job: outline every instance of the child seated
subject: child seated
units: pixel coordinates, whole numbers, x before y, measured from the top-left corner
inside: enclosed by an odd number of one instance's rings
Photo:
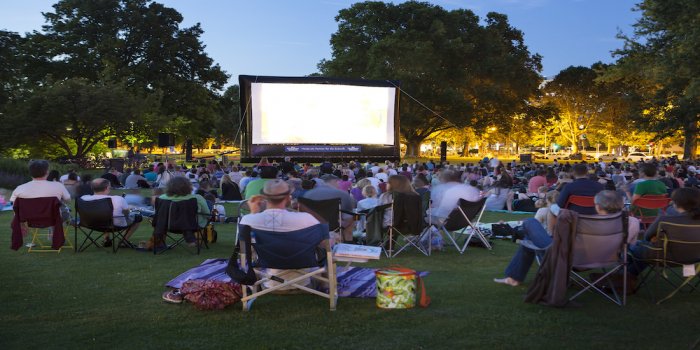
[[[368,210],[376,207],[379,203],[377,196],[377,192],[374,186],[368,185],[370,186],[365,186],[362,190],[362,194],[365,198],[361,200],[357,203],[357,212]],[[357,222],[356,229],[355,227],[356,232],[361,232],[365,230],[366,218],[363,214]]]

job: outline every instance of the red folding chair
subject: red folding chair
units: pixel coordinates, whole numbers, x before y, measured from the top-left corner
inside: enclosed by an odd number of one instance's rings
[[[568,208],[572,205],[576,205],[582,207],[588,207],[593,208],[595,207],[594,198],[593,196],[587,196],[571,195],[568,199],[565,206],[565,209],[570,209]]]
[[[632,202],[634,209],[632,213],[633,216],[639,219],[643,227],[647,228],[649,224],[653,223],[658,215],[665,215],[666,209],[670,204],[671,199],[666,196],[668,195],[643,195]],[[649,215],[649,212],[654,212],[656,215]]]

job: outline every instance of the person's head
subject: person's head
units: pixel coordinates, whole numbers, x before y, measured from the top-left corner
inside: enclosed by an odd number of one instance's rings
[[[72,181],[76,181],[78,180],[78,176],[77,173],[73,172],[69,172],[68,175],[68,179]]]
[[[108,194],[110,189],[110,181],[106,179],[101,178],[97,178],[91,182],[91,188],[95,194]]]
[[[159,163],[157,167],[157,173],[160,174],[164,173],[166,171],[166,167],[165,166],[163,163]]]
[[[458,172],[453,170],[445,169],[440,172],[439,179],[441,183],[455,182],[459,182],[460,181],[460,177]]]
[[[140,169],[136,168],[133,170],[133,174],[136,175],[140,175],[141,173]]]
[[[584,178],[588,177],[588,168],[586,164],[580,163],[573,166],[573,173],[575,178]]]
[[[426,176],[422,173],[418,173],[414,178],[413,180],[413,184],[415,188],[420,188],[424,187],[428,185],[428,181]]]
[[[511,176],[506,172],[502,172],[499,179],[498,180],[495,185],[498,187],[503,188],[511,188],[513,185],[513,181]]]
[[[200,181],[199,182],[199,189],[205,191],[207,191],[211,189],[211,185],[209,181],[207,180],[202,180]]]
[[[342,181],[346,182],[350,180],[349,179],[348,175],[344,174],[341,177]]]
[[[555,190],[546,192],[545,199],[547,205],[551,205],[557,202],[559,195],[559,191]]]
[[[609,190],[604,190],[595,195],[594,200],[596,211],[600,214],[610,214],[620,212],[624,206],[624,202],[622,196],[618,192]]]
[[[85,174],[81,177],[81,181],[86,184],[88,184],[92,182],[93,176],[89,174]]]
[[[388,186],[387,191],[403,193],[415,193],[412,187],[408,178],[402,175],[391,175],[388,180]]]
[[[539,176],[544,176],[548,173],[543,169],[539,169],[538,171],[537,169],[536,175]]]
[[[29,170],[30,176],[34,179],[45,179],[48,175],[49,163],[45,160],[34,160],[29,163]]]
[[[280,179],[272,179],[274,180],[267,181],[263,187],[261,193],[267,201],[267,208],[284,208],[288,204],[291,199],[292,188],[290,187],[288,183]]]
[[[338,183],[339,179],[337,176],[330,174],[326,174],[321,177],[321,178],[324,182],[326,186],[329,186],[334,188],[338,188]]]
[[[654,178],[657,174],[657,169],[655,165],[651,163],[644,163],[639,166],[640,174],[642,175],[646,178]]]
[[[362,195],[366,198],[372,198],[376,197],[377,193],[377,191],[374,186],[365,186],[362,190]]]
[[[56,170],[51,170],[48,175],[47,177],[47,181],[59,181],[60,179],[60,173]]]
[[[278,170],[278,169],[272,166],[261,166],[263,167],[259,167],[260,175],[261,178],[266,179],[273,179],[277,178]]]
[[[700,220],[700,189],[689,187],[685,187],[677,189],[673,192],[671,198],[675,207],[681,211],[685,212],[688,215],[695,220]]]
[[[371,183],[370,180],[366,179],[368,178],[364,178],[360,180],[355,184],[356,189],[357,188],[362,189],[367,186],[372,184]]]
[[[224,174],[221,179],[221,183],[223,184],[224,183],[230,184],[234,182],[233,181],[230,176],[229,174]]]
[[[186,178],[177,176],[172,178],[167,182],[166,189],[166,194],[171,197],[184,196],[191,194],[193,189],[191,182]]]

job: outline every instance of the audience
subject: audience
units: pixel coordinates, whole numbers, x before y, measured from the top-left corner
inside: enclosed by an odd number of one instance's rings
[[[338,177],[331,174],[326,174],[322,176],[323,184],[318,184],[312,189],[304,193],[302,197],[312,200],[325,200],[339,198],[341,201],[341,210],[345,212],[341,214],[342,220],[341,224],[342,228],[342,240],[350,242],[353,240],[352,234],[354,223],[354,216],[350,214],[355,208],[355,201],[348,193],[338,189]]]
[[[458,205],[460,198],[472,202],[479,201],[481,198],[479,190],[474,187],[459,182],[461,177],[460,174],[452,170],[445,170],[440,173],[440,184],[434,187],[431,192],[431,199],[433,204],[433,208],[431,212],[432,222],[440,225]]]
[[[92,181],[91,185],[94,195],[85,195],[79,198],[85,201],[93,201],[107,198],[111,199],[113,208],[113,223],[115,227],[126,230],[124,237],[125,241],[120,244],[120,248],[129,248],[134,246],[128,241],[132,234],[137,230],[142,218],[140,215],[131,213],[127,201],[124,197],[115,195],[109,195],[111,186],[109,179],[99,178]],[[103,244],[104,247],[110,247],[113,243],[106,232]]]

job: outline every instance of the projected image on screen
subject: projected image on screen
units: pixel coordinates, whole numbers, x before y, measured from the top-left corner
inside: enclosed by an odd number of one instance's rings
[[[394,122],[395,88],[322,84],[255,83],[251,83],[252,123],[252,144],[374,144],[387,145],[394,144]]]

